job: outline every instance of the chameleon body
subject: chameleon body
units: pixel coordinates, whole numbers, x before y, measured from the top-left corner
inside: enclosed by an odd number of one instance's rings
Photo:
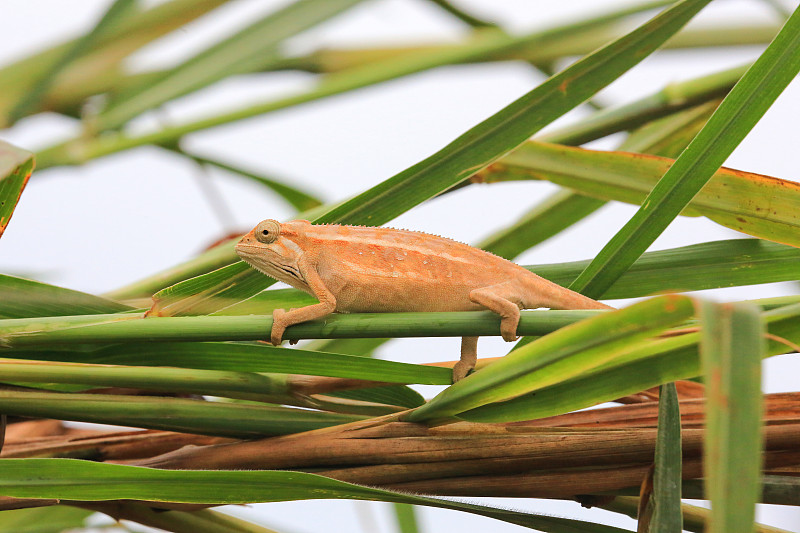
[[[334,225],[314,225],[304,219],[283,223],[265,219],[235,245],[237,254],[250,265],[269,276],[313,295],[320,303],[287,311],[277,308],[273,313],[273,323],[270,341],[276,345],[281,342],[285,328],[298,323],[321,318],[333,312],[466,311],[488,309],[501,316],[501,336],[507,341],[515,340],[521,309],[545,307],[555,309],[612,309],[606,305],[555,284],[501,257],[450,239],[420,232],[386,228]],[[477,337],[463,337],[460,358],[453,370],[453,380],[458,381],[475,367],[477,356]]]

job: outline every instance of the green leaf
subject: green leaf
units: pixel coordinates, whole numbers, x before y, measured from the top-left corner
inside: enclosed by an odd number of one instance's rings
[[[360,420],[364,417],[284,407],[275,407],[247,404],[212,402],[191,399],[95,394],[83,394],[0,389],[0,412],[11,415],[128,426],[226,437],[249,438],[296,433]]]
[[[650,155],[621,152],[604,152],[529,141],[493,167],[493,175],[483,176],[488,181],[495,181],[500,175],[512,179],[544,179],[595,198],[621,201],[634,204],[643,204],[660,179],[677,162],[672,159]],[[726,168],[717,169],[705,185],[682,210],[681,214],[693,216],[703,215],[727,227],[758,237],[800,247],[800,217],[795,206],[800,202],[800,185],[794,182]]]
[[[682,458],[680,408],[675,383],[660,385],[659,396],[658,429],[655,450],[655,464],[652,500],[655,508],[649,530],[653,533],[680,533],[683,529],[683,517],[681,508]]]
[[[54,106],[57,111],[78,115],[80,106],[89,96],[113,89],[115,75],[118,71],[120,62],[131,53],[164,35],[198,18],[227,1],[223,0],[172,0],[161,3],[149,9],[139,10],[122,19],[119,24],[108,28],[89,43],[89,49],[86,54],[67,67],[54,83],[51,90],[41,102]],[[78,43],[80,36],[11,64],[0,69],[0,128],[7,126],[5,120],[10,110],[20,99],[34,81],[43,77],[59,59]]]
[[[365,339],[332,339],[316,340],[309,343],[305,347],[310,350],[352,355],[372,357],[375,350],[382,345],[390,340],[389,338],[369,338]]]
[[[578,222],[604,205],[606,201],[575,193],[576,186],[554,193],[521,217],[517,222],[485,239],[476,246],[511,260],[520,253],[538,244]],[[712,101],[648,123],[630,134],[617,149],[624,151],[633,151],[665,156],[675,156],[685,147],[704,124],[718,103]],[[506,156],[482,172],[480,178],[494,180],[497,176],[506,174],[513,178],[516,173],[503,163],[510,156]]]
[[[148,316],[173,316],[210,314],[224,309],[250,297],[273,285],[276,281],[258,272],[241,260],[208,273],[183,281],[159,291],[153,295],[153,306],[148,312]]]
[[[703,129],[664,175],[634,216],[601,251],[589,267],[570,288],[591,297],[603,293],[650,245],[665,228],[690,202],[767,110],[773,102],[800,70],[800,8],[798,8],[769,46],[726,97]]]
[[[84,527],[85,519],[94,513],[91,511],[62,505],[57,506],[10,510],[4,510],[0,515],[0,533],[59,533]]]
[[[17,103],[11,110],[7,119],[8,123],[14,123],[34,109],[40,106],[40,101],[50,89],[55,79],[63,70],[93,47],[100,36],[119,26],[136,7],[136,2],[132,0],[115,0],[92,29],[67,47],[66,51],[60,56],[40,78],[34,80]]]
[[[98,506],[101,511],[117,520],[127,520],[161,530],[179,533],[276,533],[275,531],[210,509],[201,509],[190,511],[183,511],[155,508],[145,504],[133,502],[116,502],[107,506]],[[118,522],[113,526],[115,531],[122,525]]]
[[[498,32],[482,35],[480,39],[452,49],[445,49],[432,53],[426,49],[381,61],[367,63],[342,73],[324,77],[316,88],[306,92],[245,107],[193,122],[134,137],[123,135],[107,135],[88,140],[80,137],[38,152],[39,168],[67,164],[78,164],[94,158],[145,144],[173,145],[186,134],[277,110],[354,90],[444,65],[485,59],[493,54],[519,48],[536,47],[556,41],[562,43],[575,37],[575,33],[605,27],[610,23],[634,14],[673,3],[668,0],[656,0],[589,19],[543,31],[517,37],[510,37]]]
[[[510,260],[524,251],[546,240],[581,220],[604,205],[605,201],[577,194],[570,190],[561,190],[551,195],[522,216],[518,221],[475,245],[480,248]]]
[[[634,264],[602,297],[612,299],[646,296],[665,291],[679,292],[795,280],[800,279],[800,249],[756,239],[739,239],[735,240],[715,241],[643,254]],[[563,286],[568,286],[591,261],[583,261],[530,267],[534,272]]]
[[[210,314],[213,316],[225,315],[230,316],[256,314],[264,314],[269,313],[275,309],[286,309],[302,307],[318,303],[317,299],[305,292],[297,289],[277,289],[273,290],[265,290],[245,300],[236,303]]]
[[[579,145],[619,132],[642,126],[650,121],[705,102],[715,100],[727,94],[751,65],[745,65],[687,80],[670,84],[657,92],[629,103],[597,112],[583,120],[538,136],[536,140],[556,144]]]
[[[720,101],[715,99],[701,104],[646,123],[632,132],[618,147],[617,151],[646,153],[664,157],[674,158],[678,156],[705,125],[710,117],[719,105]]]
[[[322,205],[322,202],[317,198],[299,189],[295,185],[290,186],[283,182],[234,165],[183,151],[178,152],[183,154],[199,163],[215,167],[256,182],[270,190],[282,198],[291,205],[299,212],[305,211]]]
[[[277,44],[328,19],[357,4],[362,0],[298,0],[264,17],[219,43],[214,45],[165,73],[158,81],[151,80],[146,84],[120,95],[99,115],[93,118],[92,126],[99,131],[116,128],[143,112],[156,107],[170,100],[209,85],[231,75],[256,71],[279,59]]]
[[[408,387],[395,385],[391,386],[374,387],[361,389],[349,389],[338,391],[330,395],[342,398],[394,406],[400,406],[408,408],[414,408],[426,403],[421,394]],[[449,378],[445,384],[451,383]],[[444,369],[449,373],[449,369]]]
[[[0,140],[0,238],[4,232],[28,180],[34,166],[33,154]]]
[[[365,192],[341,204],[319,218],[316,222],[379,225],[471,176],[520,144],[541,129],[603,88],[655,50],[707,4],[707,0],[684,0],[623,37],[568,67],[488,119],[468,131],[435,154]]]
[[[558,533],[619,533],[623,531],[617,528],[568,519],[524,513],[442,499],[419,496],[357,485],[303,472],[269,471],[228,471],[166,470],[65,459],[1,459],[0,464],[0,483],[4,495],[31,498],[54,498],[83,501],[105,501],[123,499],[170,502],[214,504],[234,504],[319,499],[349,499],[405,503],[456,510],[489,517],[545,532]]]
[[[83,315],[113,313],[132,310],[132,307],[107,299],[89,294],[31,280],[0,274],[0,318],[22,318],[47,316]]]
[[[207,370],[312,375],[400,383],[410,383],[434,385],[445,385],[451,383],[451,371],[445,368],[389,361],[367,357],[270,346],[262,343],[254,344],[205,342],[201,343],[131,343],[104,347],[93,351],[44,350],[40,351],[17,351],[1,354],[21,359],[142,366],[166,366]]]
[[[609,363],[634,347],[652,344],[651,337],[668,327],[682,322],[694,314],[691,302],[687,297],[673,296],[662,296],[642,302],[621,310],[600,313],[594,317],[566,327],[517,349],[498,361],[454,384],[426,404],[405,416],[405,420],[418,422],[451,416],[496,402],[500,402],[556,384]],[[515,416],[514,421],[523,419]]]
[[[534,419],[561,414],[612,400],[671,381],[694,378],[702,375],[698,351],[699,333],[687,333],[635,347],[611,363],[562,382],[504,402],[489,405],[459,414],[460,418],[478,422],[490,422]],[[763,313],[770,334],[796,344],[800,343],[800,304],[792,304]],[[773,355],[786,353],[793,350],[782,342],[771,340],[766,354]],[[689,499],[695,496],[684,495]]]
[[[743,533],[752,531],[755,517],[755,504],[758,500],[763,447],[762,436],[761,359],[765,352],[764,326],[757,309],[751,306],[703,302],[700,307],[703,328],[700,352],[706,389],[706,439],[704,447],[704,465],[706,493],[712,504],[709,532]]]
[[[394,503],[393,508],[399,533],[419,533],[420,529],[418,524],[414,506],[400,503]]]

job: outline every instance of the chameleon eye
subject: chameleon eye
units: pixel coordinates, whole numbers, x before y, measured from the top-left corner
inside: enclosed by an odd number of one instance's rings
[[[280,223],[274,220],[269,219],[263,221],[257,225],[254,231],[255,238],[260,242],[265,244],[269,244],[275,241],[278,237],[280,233]]]

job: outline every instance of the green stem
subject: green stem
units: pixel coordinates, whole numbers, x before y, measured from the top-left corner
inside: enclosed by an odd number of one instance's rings
[[[119,315],[94,315],[90,317],[81,316],[40,319],[13,319],[0,321],[0,346],[11,348],[73,344],[121,342],[255,340],[265,340],[272,326],[272,316],[217,316],[140,318],[133,316],[121,319]],[[395,313],[330,315],[323,320],[308,322],[289,327],[284,336],[285,341],[313,338],[485,336],[499,334],[499,315],[487,312]],[[527,311],[522,313],[518,331],[522,335],[542,335],[601,312],[582,310],[578,311]]]

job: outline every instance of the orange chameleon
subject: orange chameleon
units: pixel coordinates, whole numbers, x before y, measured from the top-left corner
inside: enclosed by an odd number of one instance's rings
[[[274,309],[271,341],[275,346],[281,343],[284,330],[291,325],[320,318],[334,312],[394,312],[491,310],[501,316],[501,335],[506,342],[515,340],[521,309],[545,307],[555,309],[613,309],[608,306],[540,277],[509,261],[490,253],[453,240],[425,233],[390,228],[337,225],[314,225],[302,219],[281,224],[274,220],[264,220],[242,238],[235,248],[241,258],[259,271],[316,297],[320,303],[288,311]],[[453,380],[458,381],[467,375],[476,365],[478,337],[462,337],[460,361],[453,367]]]

